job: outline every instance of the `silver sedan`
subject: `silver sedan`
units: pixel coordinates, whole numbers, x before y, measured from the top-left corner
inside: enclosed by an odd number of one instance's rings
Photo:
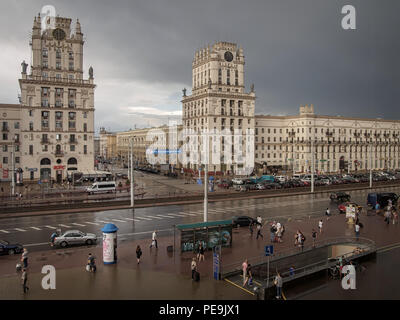
[[[69,230],[65,232],[62,235],[55,238],[54,243],[57,246],[66,247],[70,245],[75,245],[80,244],[91,245],[96,243],[97,239],[96,235],[91,233],[85,233],[81,231],[77,230]]]

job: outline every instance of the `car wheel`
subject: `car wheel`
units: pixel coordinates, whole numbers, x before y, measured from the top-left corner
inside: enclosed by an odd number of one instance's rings
[[[8,250],[8,255],[14,255],[15,251],[13,249],[9,249],[11,250]]]
[[[60,243],[60,246],[63,248],[67,247],[68,243],[67,245],[67,242],[64,241]]]
[[[93,241],[89,239],[86,241],[86,245],[92,245],[93,243]]]

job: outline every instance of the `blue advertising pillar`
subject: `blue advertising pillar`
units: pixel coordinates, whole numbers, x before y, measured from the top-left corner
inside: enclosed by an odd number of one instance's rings
[[[103,260],[104,264],[115,264],[117,261],[117,235],[118,227],[113,224],[106,224],[101,230],[103,233]]]

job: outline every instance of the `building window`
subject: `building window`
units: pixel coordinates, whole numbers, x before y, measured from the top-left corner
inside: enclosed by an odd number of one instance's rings
[[[3,157],[3,164],[8,164],[8,157]]]
[[[33,155],[33,145],[29,145],[29,155]]]
[[[47,58],[48,56],[48,49],[47,48],[43,48],[42,52],[42,56]]]
[[[84,154],[87,154],[87,145],[84,145]]]
[[[70,151],[75,151],[75,145],[70,145]]]
[[[15,157],[15,162],[19,164],[20,162],[20,157]]]
[[[84,134],[83,138],[84,136],[84,141],[87,141],[87,134]]]
[[[87,123],[84,123],[83,126],[83,131],[86,132],[87,132]],[[203,122],[203,118],[202,121]],[[203,124],[204,123],[202,123],[202,124]]]

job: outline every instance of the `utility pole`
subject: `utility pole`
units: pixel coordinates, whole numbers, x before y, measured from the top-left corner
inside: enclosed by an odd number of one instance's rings
[[[128,174],[128,178],[130,182],[131,180],[130,164],[130,153],[131,155],[130,146],[130,142],[129,140],[128,149],[127,156]]]
[[[14,159],[15,153],[14,144],[12,144],[11,147],[12,148],[11,151],[12,170],[11,174],[12,180],[11,179],[12,183],[11,187],[12,196],[16,195],[15,194],[15,163]]]
[[[131,206],[133,211],[134,209],[134,175],[133,158],[133,137],[130,142],[131,146],[130,164],[131,168],[131,178],[130,182],[131,198]]]
[[[208,132],[206,133],[205,156],[204,175],[204,222],[207,222],[208,220],[208,156],[209,158],[208,149]]]
[[[372,144],[370,147],[370,168],[369,181],[370,179],[369,183],[369,187],[372,188]]]
[[[312,137],[311,142],[311,193],[314,193],[314,169],[315,171],[314,164],[314,137]]]

